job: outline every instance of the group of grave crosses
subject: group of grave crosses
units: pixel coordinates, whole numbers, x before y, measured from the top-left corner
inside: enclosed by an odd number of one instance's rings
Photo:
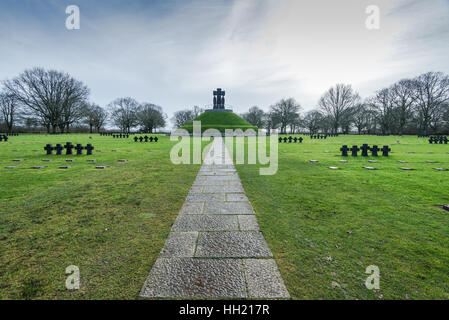
[[[295,144],[297,142],[302,143],[303,139],[302,137],[296,138],[298,137],[293,138],[291,135],[290,137],[286,138],[288,137],[281,138],[280,136],[279,141],[279,143],[282,143],[282,141],[285,143],[287,143],[287,139],[289,143],[292,143],[293,140]]]
[[[385,145],[381,150],[377,145],[373,145],[371,148],[368,144],[363,144],[360,148],[356,145],[352,146],[352,148],[348,148],[348,146],[344,144],[340,150],[342,152],[342,156],[348,156],[348,152],[351,151],[351,155],[354,156],[358,156],[358,152],[362,150],[361,156],[367,157],[368,156],[368,152],[371,151],[371,155],[377,158],[379,150],[380,151],[382,151],[382,156],[387,157],[389,156],[389,152],[391,152],[391,148],[388,148],[390,147]]]
[[[431,136],[429,139],[429,143],[431,144],[435,143],[436,144],[448,144],[448,140],[447,136]]]
[[[4,141],[5,142],[9,141],[8,140],[8,136],[6,135],[0,135],[0,142]]]
[[[66,148],[66,155],[72,155],[73,153],[73,149],[77,150],[76,151],[76,155],[83,155],[83,150],[87,151],[86,155],[92,155],[92,150],[93,152],[94,148],[91,144],[87,144],[87,145],[88,146],[84,147],[80,144],[74,145],[70,142],[67,142],[66,145],[62,146],[61,144],[57,144],[54,148],[51,144],[47,144],[44,148],[44,149],[47,153],[47,155],[52,155],[54,150],[56,151],[56,155],[62,155],[62,151]]]
[[[139,140],[141,143],[144,139],[145,142],[151,141],[149,142],[158,142],[158,137],[153,137],[155,138],[151,137],[145,136],[144,137],[140,136],[141,137],[134,137],[134,141],[137,142]]]

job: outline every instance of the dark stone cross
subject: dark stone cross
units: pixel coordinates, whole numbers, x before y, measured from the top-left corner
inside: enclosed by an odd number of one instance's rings
[[[348,152],[350,149],[346,146],[348,145],[343,145],[341,149],[339,150],[342,152],[342,156],[348,156]]]
[[[144,137],[146,143],[147,142],[148,142],[149,137],[147,136]]]
[[[138,140],[138,138],[136,137],[134,137],[134,141],[137,142]]]
[[[3,137],[4,136],[0,135],[0,143],[2,141]]]
[[[282,137],[279,137],[279,143],[282,143]]]
[[[73,154],[72,149],[75,147],[70,143],[72,142],[67,142],[65,146],[64,147],[66,150],[66,155],[71,155]]]
[[[222,91],[222,89],[218,87],[216,91],[213,91],[214,98],[213,99],[213,109],[224,109],[225,107],[225,100],[224,95],[225,97],[225,91]]]
[[[287,141],[287,137],[283,138],[284,143],[288,142]]]
[[[52,152],[54,149],[51,144],[47,144],[44,148],[44,151],[45,149],[47,153],[45,154],[49,155],[52,155]]]
[[[80,155],[84,154],[82,152],[84,148],[81,144],[77,144],[75,148],[77,151],[76,155]]]
[[[360,149],[362,150],[362,154],[361,155],[365,157],[369,156],[368,155],[368,150],[369,152],[370,148],[367,144],[363,144],[361,148]]]
[[[143,137],[141,135],[139,138],[140,143],[141,142],[143,141]]]
[[[153,142],[154,138],[152,137],[149,138],[150,142]]]
[[[433,138],[432,136],[429,140],[429,143],[432,144],[433,144]]]
[[[88,155],[92,155],[92,150],[93,152],[94,148],[91,144],[86,144],[88,145],[84,148],[88,151],[87,152],[86,154]]]
[[[155,137],[154,139],[154,143],[155,141],[157,143],[159,139],[157,138],[159,137]]]
[[[56,155],[62,155],[62,151],[64,148],[61,144],[57,144],[55,148],[54,146],[54,150],[56,150]]]
[[[289,143],[291,143],[293,138],[292,138],[290,135],[288,139]]]
[[[377,157],[378,155],[378,151],[380,151],[380,150],[377,145],[373,145],[373,147],[371,149],[372,156]]]
[[[389,153],[391,150],[392,149],[387,146],[383,146],[382,150],[383,154],[381,155],[388,157],[389,155]]]
[[[298,140],[299,140],[299,143],[302,143],[303,139],[301,136]]]
[[[293,140],[295,144],[298,140],[298,139],[296,136]]]
[[[359,150],[358,146],[355,145],[350,149],[352,153],[352,156],[357,156],[357,154],[360,149]]]

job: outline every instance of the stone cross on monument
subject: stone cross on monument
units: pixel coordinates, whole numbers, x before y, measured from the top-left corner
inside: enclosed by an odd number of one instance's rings
[[[225,91],[222,91],[222,89],[218,87],[216,91],[213,91],[214,98],[213,99],[213,109],[225,109],[225,100],[224,95],[225,97]]]

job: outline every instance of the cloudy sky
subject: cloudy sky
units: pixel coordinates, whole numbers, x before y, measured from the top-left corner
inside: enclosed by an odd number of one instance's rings
[[[306,111],[314,108],[321,94],[335,83],[349,83],[365,97],[370,95],[376,90],[404,77],[411,77],[427,71],[441,71],[449,74],[449,0],[207,0],[111,0],[105,1],[85,0],[0,0],[0,80],[16,76],[25,69],[36,66],[66,71],[89,86],[92,101],[104,106],[118,97],[131,96],[141,102],[149,102],[161,105],[170,118],[175,111],[193,106],[208,107],[212,102],[212,89],[220,87],[227,91],[227,104],[240,114],[255,104],[266,110],[280,98],[294,97]],[[79,5],[81,16],[81,30],[67,30],[65,24],[67,16],[65,12],[67,5]],[[380,10],[380,30],[368,30],[364,24],[368,16],[365,9],[370,5],[377,5]]]

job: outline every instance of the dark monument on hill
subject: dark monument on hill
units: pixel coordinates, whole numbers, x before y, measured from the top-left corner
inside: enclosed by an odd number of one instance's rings
[[[221,88],[217,88],[217,90],[214,90],[213,93],[213,109],[207,109],[206,112],[231,112],[233,111],[229,109],[225,109],[225,90],[224,92]]]

